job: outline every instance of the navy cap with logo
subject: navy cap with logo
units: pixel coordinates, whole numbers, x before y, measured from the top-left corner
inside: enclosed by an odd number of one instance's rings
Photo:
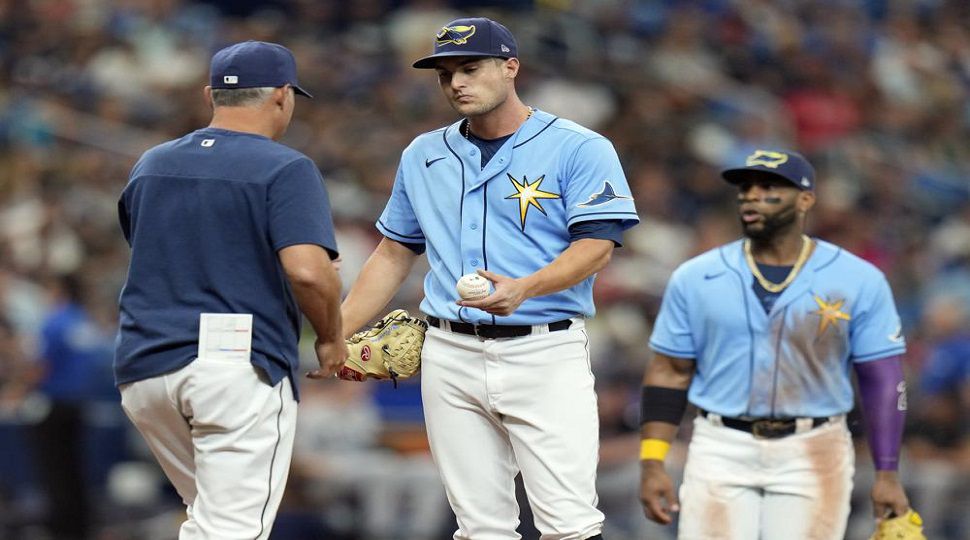
[[[797,153],[783,150],[757,150],[746,158],[744,167],[732,168],[722,171],[721,175],[723,179],[732,184],[738,184],[749,178],[752,171],[775,176],[788,181],[801,190],[814,190],[815,182],[815,176],[813,167],[804,157]]]
[[[474,56],[508,58],[517,57],[517,44],[511,32],[503,25],[487,18],[461,18],[450,22],[440,29],[435,37],[434,42],[433,54],[420,59],[413,63],[414,68],[430,69],[436,66],[437,59],[445,57],[466,56]]]
[[[291,51],[279,44],[251,40],[228,46],[215,53],[211,60],[210,69],[210,86],[215,89],[233,89],[263,87],[278,88],[288,84],[292,87],[295,93],[308,97],[313,97],[298,85],[295,60]]]

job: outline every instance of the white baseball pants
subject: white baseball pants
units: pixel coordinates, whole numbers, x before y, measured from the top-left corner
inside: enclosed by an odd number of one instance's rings
[[[514,493],[514,476],[520,471],[542,540],[581,540],[600,534],[604,517],[597,507],[595,484],[598,455],[598,413],[589,361],[587,335],[581,320],[575,320],[570,329],[515,338],[485,340],[432,327],[427,332],[422,357],[422,396],[431,450],[459,525],[453,537],[458,540],[495,540],[518,539],[519,510]]]
[[[854,453],[850,436],[843,418],[802,433],[778,439],[756,439],[751,434],[731,428],[714,425],[708,419],[698,416],[695,420],[680,495],[681,507],[678,538],[682,540],[766,540],[787,539],[810,540],[842,540],[849,512],[854,470]]]
[[[293,446],[297,409],[288,378],[273,387],[268,384],[262,371],[248,362],[199,358],[178,371],[121,386],[122,407],[145,439],[153,454],[187,506],[187,520],[181,525],[179,540],[268,539],[285,488]]]

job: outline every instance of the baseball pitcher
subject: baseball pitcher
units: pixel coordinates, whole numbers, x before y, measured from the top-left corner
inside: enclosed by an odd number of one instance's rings
[[[448,22],[434,37],[434,54],[415,62],[414,67],[434,69],[443,94],[462,119],[452,125],[418,136],[403,152],[391,196],[376,226],[385,237],[364,267],[343,304],[345,334],[375,318],[398,289],[420,254],[426,252],[431,267],[424,281],[422,309],[429,323],[422,354],[422,396],[430,446],[458,522],[454,538],[481,540],[517,539],[518,513],[513,479],[520,470],[542,538],[575,539],[600,538],[604,515],[596,508],[595,478],[598,455],[598,420],[584,319],[593,315],[592,286],[595,273],[606,265],[624,230],[639,222],[629,189],[613,145],[604,137],[567,120],[523,104],[515,93],[514,81],[519,69],[516,40],[505,26],[481,17]],[[459,279],[476,272],[490,282],[488,288],[471,278]]]

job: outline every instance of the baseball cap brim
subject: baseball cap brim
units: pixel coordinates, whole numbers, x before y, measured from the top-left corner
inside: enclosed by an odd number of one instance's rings
[[[501,56],[493,54],[471,52],[467,51],[446,51],[424,57],[416,61],[412,65],[413,68],[424,69],[432,69],[436,67],[438,59],[448,57],[490,57],[508,59],[512,56]]]
[[[750,178],[755,175],[762,175],[780,179],[802,190],[809,189],[801,185],[787,176],[780,173],[760,168],[752,167],[744,167],[740,168],[728,169],[721,172],[721,177],[730,184],[737,185]]]
[[[295,94],[301,95],[303,96],[312,99],[313,97],[310,93],[303,89],[299,86],[295,84],[290,84],[291,88],[293,88]]]

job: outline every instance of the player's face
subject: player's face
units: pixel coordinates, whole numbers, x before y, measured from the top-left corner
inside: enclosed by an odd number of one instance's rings
[[[455,57],[439,59],[436,69],[440,86],[452,107],[460,114],[467,117],[483,115],[495,109],[507,99],[511,87],[510,82],[515,73],[516,59],[505,60],[488,57]]]
[[[799,206],[799,197],[803,192],[785,180],[764,176],[754,176],[738,185],[739,189],[738,202],[741,225],[745,236],[757,240],[767,240],[798,226]]]

